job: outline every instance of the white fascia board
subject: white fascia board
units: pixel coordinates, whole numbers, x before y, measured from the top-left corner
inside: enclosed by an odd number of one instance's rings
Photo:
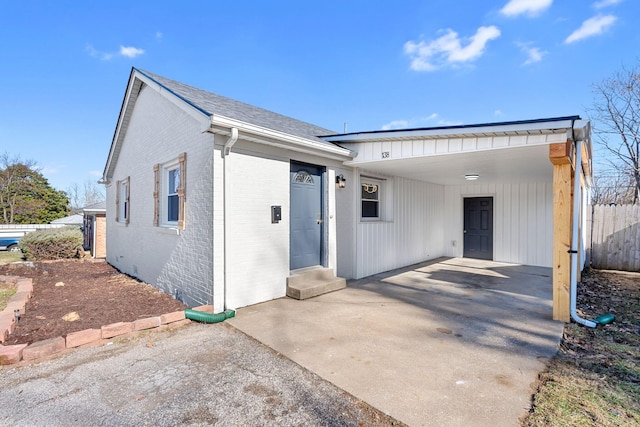
[[[419,129],[403,131],[394,131],[370,133],[366,132],[346,135],[339,135],[323,137],[321,138],[330,142],[356,142],[374,140],[420,139],[428,139],[454,137],[479,137],[493,135],[523,135],[531,133],[556,133],[572,129],[572,120],[563,120],[561,121],[552,121],[531,123],[511,124],[492,126],[462,127],[458,127],[434,129]]]
[[[128,127],[131,111],[143,84],[153,89],[158,93],[177,107],[192,117],[200,123],[202,129],[208,128],[209,124],[209,115],[191,105],[187,102],[166,89],[155,81],[134,69],[131,74],[129,82],[114,135],[111,147],[101,181],[108,185],[114,166],[112,162],[117,160],[119,153],[121,144]],[[132,91],[137,88],[137,93],[132,97]]]
[[[210,115],[202,110],[200,110],[189,103],[172,92],[165,89],[162,85],[142,74],[136,70],[135,73],[135,77],[141,81],[146,85],[156,90],[161,95],[181,110],[189,115],[201,123],[203,130],[208,124]]]
[[[258,143],[274,146],[298,152],[322,156],[344,161],[352,159],[356,154],[350,150],[334,145],[326,144],[309,139],[262,127],[238,120],[214,114],[211,117],[209,132],[228,135],[231,128],[237,128],[239,133],[240,138]]]
[[[127,114],[132,105],[130,105],[136,101],[132,101],[132,92],[136,85],[135,71],[132,71],[129,80],[116,126],[110,149],[101,180],[99,181],[105,184],[109,184],[113,169],[113,165],[112,164],[119,153],[123,133],[125,132],[128,125],[128,118]]]
[[[106,209],[83,209],[83,213],[86,214],[93,214],[106,213]]]

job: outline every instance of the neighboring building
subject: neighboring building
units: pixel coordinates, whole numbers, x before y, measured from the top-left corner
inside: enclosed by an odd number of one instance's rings
[[[106,258],[106,202],[102,201],[83,208],[83,246],[85,250],[89,252],[92,258]]]
[[[192,306],[211,302],[217,312],[284,296],[292,276],[313,266],[323,267],[326,278],[358,278],[442,256],[471,257],[554,268],[554,316],[563,319],[569,258],[566,253],[571,220],[571,161],[577,140],[584,141],[584,177],[590,177],[590,125],[576,116],[515,122],[341,134],[179,83],[148,72],[132,69],[103,177],[107,190],[107,261],[123,271],[154,285]]]
[[[79,214],[75,214],[68,216],[51,221],[50,224],[56,225],[67,226],[78,226],[78,227],[82,226],[83,222],[83,216]]]

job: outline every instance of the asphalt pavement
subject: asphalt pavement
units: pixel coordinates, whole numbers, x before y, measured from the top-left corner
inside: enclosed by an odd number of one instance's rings
[[[192,324],[173,331],[146,333],[132,339],[116,339],[106,346],[79,349],[57,358],[29,365],[0,368],[0,426],[206,426],[213,425],[236,426],[348,426],[388,424],[388,419],[381,413],[225,323],[212,325]]]

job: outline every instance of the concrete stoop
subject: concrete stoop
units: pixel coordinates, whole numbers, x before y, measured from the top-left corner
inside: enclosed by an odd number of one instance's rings
[[[295,271],[292,275],[287,278],[287,296],[296,299],[302,300],[310,298],[330,292],[342,289],[346,287],[346,281],[344,278],[336,277],[331,269],[320,267],[312,267]]]

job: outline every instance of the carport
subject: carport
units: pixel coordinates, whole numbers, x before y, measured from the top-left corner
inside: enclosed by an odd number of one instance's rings
[[[590,124],[576,116],[496,123],[362,132],[326,136],[322,138],[354,151],[356,156],[343,164],[354,169],[347,181],[348,189],[336,189],[336,198],[350,190],[354,209],[338,206],[338,273],[347,277],[360,278],[441,256],[477,258],[502,262],[553,268],[553,318],[569,322],[569,298],[571,253],[578,253],[578,266],[583,264],[587,198],[591,174],[591,143]],[[575,170],[579,170],[580,191],[576,195],[580,209],[573,210]],[[572,223],[577,224],[578,245],[571,248]],[[577,165],[577,152],[581,152],[581,161]]]
[[[464,258],[441,258],[435,260],[349,282],[346,289],[303,301],[284,298],[240,309],[231,324],[292,360],[377,408],[410,425],[518,425],[518,420],[529,408],[534,382],[548,359],[555,354],[564,325],[551,319],[552,291],[552,269]]]

